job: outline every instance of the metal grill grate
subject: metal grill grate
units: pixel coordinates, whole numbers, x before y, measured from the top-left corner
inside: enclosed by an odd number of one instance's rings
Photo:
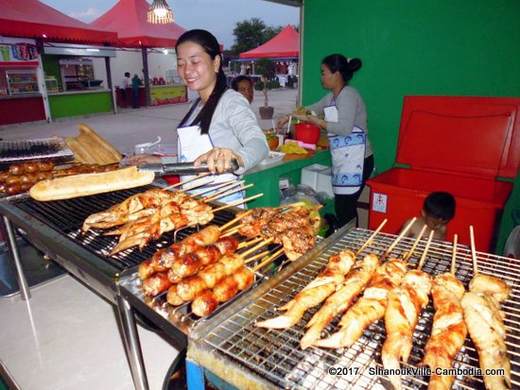
[[[285,388],[312,389],[339,388],[392,388],[387,379],[373,374],[381,365],[380,351],[385,338],[384,322],[380,320],[367,329],[362,337],[351,348],[339,350],[329,350],[312,347],[302,352],[299,343],[305,331],[305,325],[320,306],[308,311],[296,326],[285,330],[271,330],[253,327],[255,322],[271,318],[279,314],[275,309],[288,301],[314,278],[326,264],[330,255],[346,248],[359,248],[372,232],[364,229],[354,229],[333,244],[305,267],[288,278],[213,329],[204,339],[208,344],[277,385]],[[492,274],[506,280],[513,289],[512,296],[502,305],[506,318],[508,352],[511,360],[513,387],[520,387],[520,261],[478,252],[479,272]],[[414,346],[407,366],[414,369],[421,360],[430,334],[434,311],[431,301],[420,317],[414,336]],[[423,270],[432,275],[449,272],[452,248],[448,243],[432,242]],[[473,274],[470,251],[466,246],[458,246],[457,277],[467,286]],[[463,348],[457,357],[454,366],[464,369],[478,366],[478,356],[472,342],[468,337]],[[358,259],[369,251],[381,255],[395,239],[395,235],[379,234],[371,246],[362,253]],[[483,388],[482,377],[457,377],[454,389]],[[403,387],[413,389],[427,388],[428,378],[419,376],[403,377]],[[413,240],[404,238],[391,254],[398,257],[411,248]],[[351,368],[351,375],[334,376],[327,374],[330,366]],[[422,240],[410,261],[410,269],[415,268],[426,244]],[[328,335],[335,331],[341,315],[325,328]]]
[[[29,160],[41,158],[52,159],[73,159],[73,152],[65,145],[63,139],[56,137],[50,137],[52,138],[47,138],[27,140],[8,140],[0,141],[0,163],[12,163],[12,162]]]
[[[104,236],[102,231],[90,231],[84,234],[80,231],[84,221],[89,215],[106,209],[125,200],[129,196],[155,187],[148,186],[138,188],[72,199],[47,202],[40,202],[27,198],[18,199],[13,201],[14,205],[77,243],[121,271],[137,265],[154,254],[160,248],[171,245],[176,238],[181,239],[196,231],[196,228],[187,228],[179,231],[175,237],[174,232],[163,234],[160,239],[149,244],[141,250],[131,248],[109,257],[110,250],[117,244],[119,237],[111,236]],[[220,226],[235,217],[232,212],[224,210],[217,212],[212,222]]]

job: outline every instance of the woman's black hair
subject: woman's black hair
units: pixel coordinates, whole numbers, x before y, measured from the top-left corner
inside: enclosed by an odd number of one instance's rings
[[[348,59],[344,56],[340,54],[332,54],[327,56],[322,60],[322,64],[326,65],[332,73],[339,71],[342,76],[343,80],[346,84],[352,79],[353,73],[360,69],[362,65],[361,59],[356,58]]]
[[[254,85],[253,80],[249,77],[244,75],[240,75],[236,77],[235,77],[232,82],[231,87],[233,90],[238,91],[238,87],[240,82],[245,81],[249,82],[252,88]]]
[[[212,118],[217,105],[221,97],[227,88],[227,81],[223,69],[220,46],[216,38],[208,31],[200,29],[195,29],[184,32],[178,39],[175,47],[176,53],[180,44],[187,42],[192,42],[200,45],[213,61],[218,56],[220,56],[220,64],[217,76],[217,81],[215,87],[204,106],[196,118],[192,121],[191,125],[200,124],[202,134],[208,134]],[[180,128],[185,125],[199,101],[198,99],[183,119],[179,125]]]

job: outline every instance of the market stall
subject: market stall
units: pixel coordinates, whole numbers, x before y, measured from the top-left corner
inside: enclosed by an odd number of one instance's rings
[[[66,42],[72,46],[79,43],[104,45],[117,42],[117,34],[106,30],[97,30],[54,9],[37,0],[30,0],[22,2],[14,2],[2,0],[0,4],[2,11],[0,18],[0,35],[7,37],[2,39],[3,44],[2,58],[6,58],[10,53],[29,61],[35,61],[32,65],[28,64],[24,70],[31,67],[33,70],[28,73],[12,73],[9,83],[18,85],[10,88],[0,87],[0,91],[8,90],[10,96],[16,95],[16,99],[12,98],[3,98],[0,103],[5,107],[9,118],[0,121],[7,123],[45,119],[50,120],[54,114],[58,117],[78,114],[72,109],[82,106],[79,114],[92,112],[107,111],[112,109],[111,81],[109,76],[105,81],[105,93],[103,105],[89,105],[92,99],[78,99],[70,95],[57,98],[47,96],[47,83],[53,94],[67,91],[67,83],[63,83],[58,63],[56,72],[44,76],[43,68],[48,69],[54,64],[45,64],[48,57],[44,55],[44,41],[49,48],[49,42]],[[64,76],[70,76],[69,81],[73,78],[78,82],[77,86],[83,88],[80,79],[89,83],[93,80],[77,75],[68,75],[64,72]],[[25,42],[19,38],[26,38],[35,39],[33,43]],[[91,47],[91,57],[95,55],[96,47]],[[9,64],[11,70],[16,70],[17,64]],[[107,59],[107,75],[110,75],[109,62]],[[77,56],[77,53],[70,52],[67,56]],[[91,88],[92,84],[87,84],[86,88]],[[30,94],[40,94],[40,98]],[[63,109],[64,101],[67,108]],[[22,89],[21,84],[26,84]],[[9,50],[4,47],[10,46]],[[10,62],[20,62],[16,60]]]
[[[19,38],[8,38],[0,37],[0,49],[1,53],[0,62],[0,113],[0,125],[24,122],[43,120],[47,119],[44,104],[43,92],[40,87],[41,83],[40,60],[40,56],[38,53],[35,40]]]
[[[175,62],[172,57],[172,62],[163,74],[150,74],[149,63],[149,56],[154,47],[166,50],[174,48],[177,38],[186,30],[175,23],[163,24],[152,24],[147,22],[147,15],[149,4],[144,0],[119,0],[111,9],[91,23],[92,27],[116,31],[119,37],[119,46],[126,48],[136,48],[141,49],[143,84],[139,89],[138,98],[139,105],[157,105],[184,102],[188,101],[186,87],[177,82],[173,77],[169,77],[166,73],[175,69]],[[126,91],[118,91],[118,105],[126,107],[131,105],[132,88],[127,86]],[[140,68],[137,74],[141,75]]]

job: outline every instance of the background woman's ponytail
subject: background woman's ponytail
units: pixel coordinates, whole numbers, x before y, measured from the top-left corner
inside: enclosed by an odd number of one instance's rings
[[[220,49],[220,46],[216,38],[209,31],[197,29],[187,31],[181,35],[177,41],[176,48],[176,52],[179,45],[185,42],[192,42],[200,45],[213,61],[218,55],[220,58],[220,64],[217,76],[216,85],[204,106],[200,112],[190,125],[200,125],[202,134],[208,134],[212,118],[217,105],[221,97],[227,89],[227,80],[223,68],[223,60]],[[193,107],[180,122],[179,127],[185,126],[192,112],[194,107]]]
[[[362,61],[358,58],[348,59],[344,56],[340,54],[332,54],[327,56],[322,60],[322,64],[326,65],[332,73],[339,71],[342,76],[343,80],[346,84],[352,79],[353,73],[360,69],[362,65]]]

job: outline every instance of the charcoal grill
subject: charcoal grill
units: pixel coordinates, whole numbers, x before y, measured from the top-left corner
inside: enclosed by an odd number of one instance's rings
[[[336,236],[318,256],[302,258],[303,262],[273,278],[255,290],[253,294],[234,302],[232,306],[197,328],[189,335],[188,358],[240,388],[341,389],[359,388],[363,389],[392,388],[386,377],[370,374],[382,368],[380,354],[385,335],[383,320],[373,324],[351,348],[340,350],[329,350],[312,347],[304,351],[300,349],[299,342],[305,332],[305,325],[320,307],[309,310],[297,325],[287,330],[271,330],[255,327],[254,322],[277,316],[275,308],[284,304],[313,279],[326,264],[330,255],[346,248],[359,248],[372,232],[364,229],[353,229],[342,235]],[[506,314],[507,346],[512,366],[513,388],[520,388],[520,261],[477,251],[480,272],[494,275],[506,280],[512,288],[512,296],[501,306]],[[422,358],[432,325],[433,307],[431,302],[422,314],[414,335],[414,347],[407,367],[416,367]],[[432,242],[423,270],[432,275],[450,271],[452,246],[445,242]],[[459,245],[457,249],[457,277],[467,286],[473,274],[470,250],[465,246]],[[454,366],[464,369],[478,366],[478,356],[472,342],[468,337],[463,348],[457,357]],[[380,234],[359,258],[369,251],[382,255],[396,236],[388,234]],[[482,378],[465,376],[456,378],[455,389],[484,389]],[[428,378],[419,376],[403,377],[403,387],[409,389],[426,389]],[[411,249],[413,240],[404,238],[393,251],[391,255],[398,256]],[[351,367],[355,373],[343,376],[328,375],[328,367]],[[415,268],[426,244],[422,240],[410,261],[410,268]],[[340,316],[325,329],[329,335],[337,328]]]

